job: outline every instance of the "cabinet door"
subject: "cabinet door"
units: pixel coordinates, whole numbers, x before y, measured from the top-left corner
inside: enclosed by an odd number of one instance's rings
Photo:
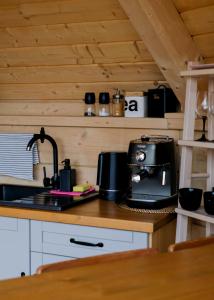
[[[29,264],[30,260],[30,255],[29,248],[30,250],[29,231],[29,220],[26,220],[14,218],[0,217],[0,279],[4,279],[8,278],[24,276],[25,275],[29,275],[30,268]]]
[[[47,254],[43,253],[31,252],[31,275],[35,274],[37,268],[42,265],[47,264],[64,261],[66,260],[70,260],[74,259],[74,258],[63,256]]]

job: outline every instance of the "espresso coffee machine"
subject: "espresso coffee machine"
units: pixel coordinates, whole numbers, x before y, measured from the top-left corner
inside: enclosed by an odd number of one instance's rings
[[[134,140],[130,142],[128,154],[129,184],[129,189],[126,202],[129,207],[156,209],[162,208],[173,204],[177,200],[176,177],[175,151],[174,146],[174,140],[167,136],[142,136],[141,139]]]

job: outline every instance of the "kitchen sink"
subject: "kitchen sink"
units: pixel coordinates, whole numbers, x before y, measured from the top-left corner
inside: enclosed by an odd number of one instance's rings
[[[86,195],[80,196],[51,195],[49,192],[50,189],[42,187],[24,186],[18,185],[4,184],[0,184],[0,206],[6,206],[22,208],[28,208],[35,209],[48,210],[61,211],[66,209],[88,201],[94,199],[98,194],[97,192],[93,192]]]
[[[48,190],[47,188],[42,187],[26,186],[20,185],[4,184],[0,184],[0,203],[3,199],[3,201],[10,201],[24,197],[32,196],[38,194]]]

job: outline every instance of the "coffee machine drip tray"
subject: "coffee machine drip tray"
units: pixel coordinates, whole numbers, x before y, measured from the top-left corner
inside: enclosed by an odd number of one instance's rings
[[[128,206],[132,208],[136,208],[155,209],[159,209],[176,204],[177,202],[177,194],[175,194],[169,197],[164,196],[160,195],[156,195],[148,194],[150,195],[144,194],[131,194],[133,195],[127,197],[126,201],[125,201],[127,205]]]

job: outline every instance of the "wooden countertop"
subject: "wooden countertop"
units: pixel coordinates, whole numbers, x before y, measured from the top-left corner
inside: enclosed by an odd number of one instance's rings
[[[21,299],[42,300],[62,299],[64,300],[77,299],[107,299],[116,300],[121,299],[125,300],[142,299],[152,300],[157,299],[162,300],[180,299],[178,300],[213,299],[214,289],[213,281],[214,275],[214,262],[213,257],[214,249],[214,245],[210,245],[203,247],[170,253],[155,254],[150,256],[138,257],[120,260],[109,263],[105,262],[98,265],[90,265],[61,271],[57,271],[29,277],[4,281],[0,282],[0,294],[2,300],[17,300]]]
[[[96,199],[89,202],[61,212],[46,211],[30,209],[14,208],[0,206],[0,216],[15,217],[26,219],[30,219],[42,221],[58,222],[62,223],[83,225],[117,229],[152,233],[162,226],[175,218],[175,213],[167,214],[143,214],[131,211],[121,208],[116,204],[114,202]]]

